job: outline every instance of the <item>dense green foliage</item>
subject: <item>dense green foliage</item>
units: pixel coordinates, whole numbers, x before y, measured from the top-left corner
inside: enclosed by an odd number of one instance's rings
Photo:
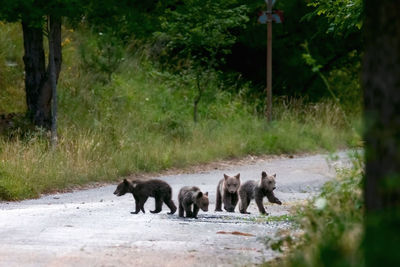
[[[308,5],[315,8],[311,13],[307,14],[304,18],[308,20],[312,19],[316,16],[324,16],[328,21],[326,32],[329,33],[334,33],[340,36],[346,36],[353,33],[357,33],[361,29],[362,23],[362,0],[339,0],[335,1],[317,0],[312,0]]]
[[[332,84],[332,89],[342,102],[350,98],[352,103],[359,103],[360,98],[360,91],[358,83],[352,83],[358,80],[361,46],[361,34],[360,30],[348,32],[342,36],[333,32],[328,32],[330,21],[327,17],[313,15],[316,9],[309,5],[314,1],[297,1],[277,1],[276,8],[284,11],[284,23],[273,25],[273,39],[272,43],[273,55],[273,93],[279,95],[304,96],[313,101],[330,96],[318,74],[312,71],[303,58],[304,51],[303,44],[308,42],[310,53],[316,61],[321,66],[320,70]],[[250,20],[245,30],[238,35],[238,42],[234,45],[232,54],[228,59],[226,68],[238,71],[246,78],[251,80],[254,85],[253,93],[261,93],[265,85],[266,26],[257,24],[255,14],[264,8],[260,1],[251,1],[249,16]],[[342,84],[330,81],[334,79],[340,80]],[[327,3],[336,1],[323,1]]]
[[[243,28],[248,20],[246,13],[248,12],[246,5],[236,6],[232,5],[237,1],[196,1],[186,1],[187,6],[179,7],[173,11],[168,10],[165,15],[161,18],[162,23],[160,32],[156,32],[156,36],[164,43],[168,53],[173,54],[180,60],[190,60],[192,64],[199,65],[208,68],[215,68],[221,64],[216,60],[223,60],[223,56],[231,52],[230,48],[236,41],[236,36],[233,34],[235,30]]]
[[[10,22],[14,22],[22,20],[29,21],[33,26],[40,27],[44,25],[46,21],[45,16],[51,15],[56,16],[64,16],[73,18],[78,17],[82,14],[84,1],[76,0],[53,0],[49,1],[35,0],[28,1],[24,0],[3,0],[0,9],[0,20],[5,20]]]
[[[84,60],[95,70],[105,74],[107,81],[112,73],[123,60],[119,46],[127,46],[134,50],[145,44],[151,47],[148,51],[152,61],[160,63],[163,68],[185,71],[191,69],[198,73],[204,73],[197,66],[215,67],[224,74],[219,77],[237,93],[243,84],[252,83],[251,87],[246,92],[251,100],[263,97],[265,84],[266,26],[257,23],[257,13],[265,8],[263,1],[255,0],[246,1],[230,0],[206,1],[180,1],[176,0],[162,1],[136,1],[121,0],[116,4],[115,0],[86,1],[55,1],[7,1],[0,8],[0,19],[15,21],[21,18],[22,14],[29,14],[43,19],[44,14],[54,13],[69,17],[66,21],[70,27],[91,29],[100,38],[92,40],[91,49],[83,51]],[[273,95],[295,96],[315,102],[327,98],[331,98],[331,92],[343,102],[347,111],[360,111],[361,101],[361,92],[358,82],[361,48],[362,43],[360,34],[362,2],[358,0],[327,1],[323,0],[297,0],[293,1],[277,1],[275,8],[284,11],[284,23],[273,25]],[[319,67],[317,73],[304,58],[305,53],[313,58]],[[264,110],[263,102],[258,102],[257,107],[258,111]],[[304,44],[308,45],[309,52],[304,51]],[[331,90],[326,90],[328,81]],[[322,79],[321,73],[326,79]]]
[[[157,1],[142,3],[138,1],[120,1],[117,6],[109,4],[114,0],[104,0],[87,8],[85,17],[90,27],[97,32],[107,33],[117,36],[126,43],[130,43],[134,39],[134,44],[151,43],[150,53],[153,60],[160,63],[164,68],[172,68],[178,71],[190,67],[195,68],[200,63],[216,66],[224,73],[225,83],[240,85],[252,81],[249,97],[261,97],[265,90],[266,25],[257,23],[258,12],[265,9],[265,2],[257,0],[244,1],[232,0],[204,1]],[[296,0],[294,1],[277,1],[275,8],[284,11],[284,24],[273,24],[273,94],[301,97],[314,101],[332,97],[318,73],[314,72],[304,59],[303,43],[308,43],[310,53],[320,67],[320,71],[330,83],[333,91],[340,100],[351,104],[359,111],[361,95],[358,82],[361,48],[361,18],[362,2],[358,0],[328,1],[316,0],[317,1]],[[113,6],[103,10],[102,6]],[[261,105],[258,110],[264,110]]]

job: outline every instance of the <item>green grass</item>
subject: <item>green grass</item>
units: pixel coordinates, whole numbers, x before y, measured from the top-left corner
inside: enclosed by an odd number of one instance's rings
[[[362,186],[363,164],[362,156],[357,154],[353,159],[353,167],[349,169],[344,169],[340,171],[337,179],[325,184],[321,194],[299,209],[294,218],[303,233],[298,240],[294,240],[290,235],[283,236],[274,240],[270,240],[269,245],[273,248],[280,250],[286,248],[286,256],[275,261],[264,264],[267,266],[286,266],[290,267],[305,266],[363,266],[363,257],[361,249],[361,244],[363,236],[363,211]]]
[[[22,100],[25,98],[25,93],[22,89],[24,85],[24,69],[21,51],[23,51],[22,33],[20,24],[5,24],[0,21],[0,100],[0,114],[25,111],[26,107],[25,101]]]
[[[256,217],[242,217],[241,219],[244,221],[249,221],[257,223],[277,222],[283,222],[281,221],[290,222],[295,222],[296,220],[296,219],[295,215],[289,214],[284,214],[286,215],[274,216],[264,215],[260,215]]]
[[[239,94],[233,94],[229,87],[223,86],[216,75],[208,78],[206,90],[199,107],[199,123],[193,123],[192,106],[196,86],[192,74],[181,76],[159,71],[149,61],[146,49],[124,52],[124,60],[111,76],[111,81],[107,83],[103,73],[96,71],[82,61],[80,47],[85,45],[87,39],[96,38],[86,31],[76,32],[64,29],[63,36],[63,65],[59,83],[59,145],[54,151],[50,147],[46,133],[36,132],[23,135],[14,132],[12,139],[7,136],[0,137],[0,199],[13,200],[37,197],[41,194],[98,181],[116,181],[119,177],[134,173],[158,171],[173,167],[181,167],[221,159],[239,157],[249,154],[270,154],[327,151],[359,144],[359,136],[343,122],[342,114],[337,106],[329,101],[313,104],[305,104],[298,100],[276,100],[274,107],[274,120],[268,125],[262,116],[254,113],[255,107]],[[22,51],[13,51],[18,65],[13,69],[7,69],[4,64],[7,54],[0,53],[0,70],[17,76],[1,82],[12,94],[1,93],[0,112],[24,112],[23,76]],[[0,29],[0,39],[7,35],[21,48],[20,29],[14,24],[1,24]],[[243,86],[242,91],[249,90]]]

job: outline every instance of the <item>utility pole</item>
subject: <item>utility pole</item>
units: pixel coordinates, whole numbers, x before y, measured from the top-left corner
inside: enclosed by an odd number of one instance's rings
[[[272,118],[272,9],[273,1],[271,0],[266,0],[267,4],[267,48],[266,69],[266,113],[267,121],[270,122]]]

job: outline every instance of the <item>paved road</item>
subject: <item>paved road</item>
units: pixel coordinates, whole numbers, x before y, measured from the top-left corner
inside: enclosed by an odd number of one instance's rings
[[[154,199],[149,199],[145,206],[146,214],[131,215],[135,203],[131,195],[119,197],[112,195],[116,185],[112,185],[69,193],[50,195],[38,199],[19,202],[0,202],[0,266],[147,266],[239,266],[256,264],[276,256],[275,252],[267,249],[263,243],[265,237],[274,236],[278,231],[288,229],[290,223],[283,221],[266,222],[260,219],[254,202],[249,208],[251,215],[239,214],[236,207],[236,213],[215,213],[215,190],[218,180],[226,173],[231,175],[241,172],[242,181],[259,178],[261,171],[265,170],[269,173],[277,173],[277,188],[274,194],[283,202],[282,206],[265,202],[271,217],[286,214],[293,205],[317,192],[323,183],[335,176],[333,165],[341,165],[346,163],[346,153],[339,153],[339,159],[328,164],[326,155],[321,155],[263,160],[258,160],[246,165],[228,165],[222,169],[197,173],[164,176],[158,177],[169,183],[173,187],[174,200],[176,204],[179,188],[185,185],[197,185],[204,191],[208,191],[210,196],[209,213],[199,212],[199,219],[179,219],[177,214],[167,215],[168,208],[164,205],[161,214],[149,214],[154,207]],[[216,233],[220,231],[230,232],[237,231],[254,235],[248,236]]]

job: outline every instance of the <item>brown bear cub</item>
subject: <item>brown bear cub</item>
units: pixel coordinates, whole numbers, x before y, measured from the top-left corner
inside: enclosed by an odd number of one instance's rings
[[[234,210],[238,202],[239,198],[238,194],[238,190],[240,186],[240,173],[234,176],[229,176],[225,174],[224,173],[224,178],[220,180],[217,187],[216,198],[216,206],[215,211],[222,211],[221,206],[222,208],[222,202],[224,205],[224,209],[229,212],[234,212]]]
[[[186,218],[196,218],[200,208],[201,209],[206,212],[208,209],[209,201],[208,196],[208,192],[202,193],[198,187],[194,186],[190,187],[191,186],[185,186],[180,189],[178,197],[179,203],[179,217],[184,217],[184,213],[186,212]],[[192,203],[193,205],[193,212],[192,209]]]
[[[275,182],[276,174],[271,176],[267,175],[267,173],[263,171],[261,175],[261,179],[258,181],[254,181],[250,180],[241,185],[239,191],[240,201],[239,205],[239,209],[241,213],[250,214],[250,213],[246,211],[249,205],[251,200],[254,199],[258,207],[260,213],[263,214],[268,215],[263,205],[263,197],[266,196],[271,203],[275,203],[280,205],[282,204],[280,200],[274,196],[273,191],[276,187],[275,186]]]
[[[174,214],[177,208],[172,200],[172,190],[168,183],[161,180],[155,179],[144,181],[133,181],[131,182],[125,179],[117,187],[114,194],[118,196],[121,196],[127,193],[132,193],[135,200],[136,210],[130,213],[135,214],[140,213],[140,209],[145,214],[144,205],[148,198],[151,197],[155,198],[155,210],[149,212],[154,213],[158,213],[162,210],[162,206],[163,202],[169,207],[171,211],[167,214]]]

